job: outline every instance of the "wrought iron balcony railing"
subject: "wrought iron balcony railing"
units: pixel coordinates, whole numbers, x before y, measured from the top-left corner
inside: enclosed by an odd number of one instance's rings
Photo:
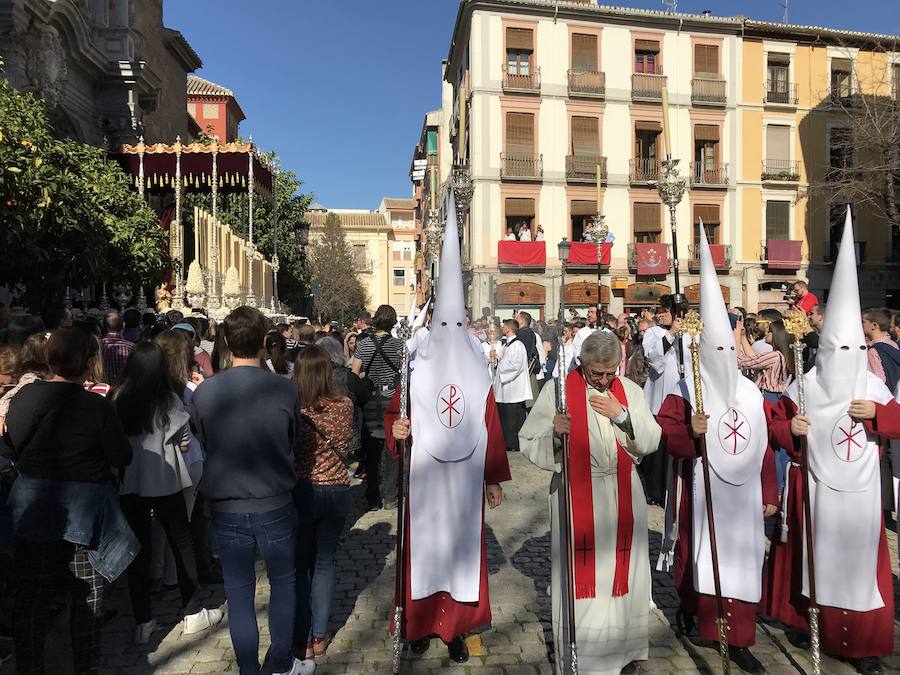
[[[503,91],[508,92],[533,93],[539,93],[541,85],[540,67],[534,66],[529,68],[527,74],[515,73],[510,73],[508,68],[505,64],[503,67]]]
[[[781,81],[775,81],[769,80],[767,82],[764,101],[768,104],[775,104],[796,106],[798,102],[797,88],[797,84]]]
[[[762,163],[762,171],[761,180],[766,181],[793,182],[799,182],[800,178],[799,171],[799,161],[795,160],[783,160],[765,159]]]
[[[570,96],[601,98],[605,96],[605,73],[600,71],[580,71],[568,70],[568,91]]]
[[[725,244],[710,244],[710,250],[716,270],[730,270],[733,261],[732,254],[732,246]],[[698,270],[700,267],[700,261],[699,248],[689,244],[689,256],[688,265],[690,270]]]
[[[632,74],[632,100],[637,101],[661,101],[663,89],[667,86],[667,79],[665,75],[661,74],[639,73]]]
[[[661,165],[660,160],[644,158],[635,158],[630,161],[630,182],[634,184],[639,183],[649,183],[659,180],[661,172]]]
[[[569,182],[583,182],[596,184],[597,180],[597,167],[600,166],[600,176],[601,182],[607,181],[607,159],[605,156],[579,155],[568,155],[566,158],[566,177]]]
[[[501,163],[501,177],[505,179],[534,180],[541,179],[543,175],[542,154],[501,153],[500,157]]]
[[[701,78],[696,78],[692,80],[692,102],[701,105],[724,105],[727,101],[727,88],[726,81],[721,79]]]
[[[691,185],[697,187],[727,187],[728,183],[728,164],[720,164],[711,168],[704,162],[695,162],[691,176]]]

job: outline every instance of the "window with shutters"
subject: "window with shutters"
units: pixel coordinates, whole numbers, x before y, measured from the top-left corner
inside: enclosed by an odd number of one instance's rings
[[[784,125],[766,125],[766,144],[763,174],[765,179],[776,180],[794,180],[798,179],[796,163],[791,160],[791,127]]]
[[[585,232],[590,229],[588,226],[591,218],[595,217],[597,212],[597,202],[594,200],[572,200],[570,203],[570,220],[571,224],[570,239],[574,242],[580,242],[585,240]]]
[[[694,71],[696,76],[702,78],[719,78],[719,49],[718,45],[695,44],[694,49]]]
[[[646,40],[635,40],[634,47],[634,73],[661,74],[659,59],[660,55],[660,47],[658,41]]]
[[[582,157],[596,157],[600,155],[599,129],[599,122],[598,118],[573,116],[571,120],[571,148],[573,156]]]
[[[515,235],[516,240],[521,237],[521,233],[524,229],[533,233],[535,222],[535,203],[534,199],[526,198],[506,198],[504,205],[505,222],[506,226],[505,238],[509,239],[511,234]]]
[[[790,210],[791,202],[787,201],[767,200],[765,217],[766,219],[766,240],[786,240],[790,239]]]
[[[702,222],[707,234],[708,240],[710,244],[720,244],[720,228],[721,224],[720,205],[696,204],[693,207],[694,218],[693,237],[693,250],[699,257],[700,243],[700,222]]]
[[[694,125],[694,153],[695,159],[694,178],[700,182],[711,183],[718,182],[720,170],[719,157],[719,127],[714,125]]]
[[[426,155],[434,156],[438,154],[438,131],[435,129],[428,129],[426,136]]]
[[[632,162],[632,180],[638,182],[656,180],[659,176],[658,141],[662,130],[659,122],[648,122],[638,121],[635,125],[634,150],[634,158]]]
[[[792,88],[789,80],[790,66],[790,55],[778,53],[769,53],[767,59],[767,100],[776,103],[790,103],[792,99]]]
[[[598,59],[598,41],[596,35],[572,33],[572,42],[571,69],[577,73],[582,73],[595,72],[599,70]]]
[[[852,96],[852,62],[848,59],[832,59],[831,64],[831,96],[835,99],[846,98]]]
[[[900,64],[894,63],[891,68],[892,96],[895,100],[900,100]]]
[[[657,203],[634,203],[633,208],[633,225],[634,241],[637,243],[658,243],[662,229],[661,224],[661,216],[662,212],[661,205]]]
[[[362,270],[366,268],[366,244],[352,244],[352,254],[353,266],[355,270]]]
[[[393,276],[393,287],[401,287],[405,286],[406,282],[406,270],[403,268],[394,268],[392,278]]]
[[[527,76],[531,74],[533,50],[533,31],[529,29],[515,28],[506,28],[506,35],[507,71],[509,75]]]
[[[852,133],[850,129],[846,128],[832,128],[829,132],[829,159],[830,169],[839,171],[833,178],[839,178],[843,177],[839,172],[843,170],[851,169],[853,165],[853,156]]]
[[[532,155],[534,152],[534,115],[530,113],[508,112],[506,118],[506,152],[510,155]]]

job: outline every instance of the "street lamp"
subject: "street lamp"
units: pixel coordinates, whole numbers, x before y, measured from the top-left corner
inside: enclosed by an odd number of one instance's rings
[[[565,320],[565,275],[567,262],[569,258],[571,242],[564,236],[558,245],[558,254],[561,265],[561,295],[559,313],[559,317],[560,329]]]
[[[432,288],[434,287],[436,281],[435,277],[436,261],[441,245],[442,235],[442,231],[439,214],[433,205],[429,215],[428,225],[424,229],[426,248],[431,257],[431,269],[430,273]]]
[[[598,259],[597,264],[597,320],[599,326],[602,310],[602,247],[607,241],[609,233],[609,227],[605,222],[605,216],[598,211],[597,215],[592,219],[593,227],[591,231],[592,239],[596,246]]]
[[[457,165],[453,167],[451,175],[451,185],[454,193],[457,219],[460,227],[465,220],[469,211],[474,192],[474,183],[469,173],[468,167],[461,165]]]

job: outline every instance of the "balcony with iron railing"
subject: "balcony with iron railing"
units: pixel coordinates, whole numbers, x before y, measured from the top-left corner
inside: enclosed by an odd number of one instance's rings
[[[795,183],[800,181],[799,161],[795,160],[767,159],[763,159],[762,166],[761,180],[765,182],[784,182]]]
[[[664,74],[639,73],[632,74],[632,101],[662,101],[662,91],[667,87],[667,78]]]
[[[789,82],[768,80],[766,86],[764,100],[765,104],[797,106],[798,102],[797,85]]]
[[[728,185],[728,164],[718,164],[712,167],[704,162],[695,162],[691,174],[691,186],[699,188],[726,188]]]
[[[575,97],[603,98],[605,95],[605,73],[600,71],[580,71],[568,70],[568,92],[570,96]]]
[[[536,180],[541,180],[543,176],[543,169],[542,154],[501,153],[500,157],[501,165],[501,179],[533,181]]]
[[[727,101],[727,88],[726,81],[718,78],[696,78],[691,80],[692,90],[692,103],[697,105],[724,106]]]
[[[827,101],[828,105],[832,107],[857,108],[861,103],[860,94],[846,86],[837,85],[832,87],[828,94]]]
[[[579,155],[567,155],[566,160],[566,177],[569,182],[579,182],[596,184],[597,180],[597,169],[599,164],[601,184],[607,181],[607,159],[605,156]]]
[[[529,68],[527,74],[515,73],[510,73],[508,68],[505,64],[503,67],[503,91],[513,93],[522,93],[537,94],[540,92],[541,84],[540,67],[533,66]]]
[[[630,171],[630,182],[633,184],[645,184],[654,182],[659,180],[661,171],[661,163],[658,159],[642,158],[629,159]]]
[[[725,244],[709,244],[711,256],[715,267],[717,271],[727,271],[731,269],[733,259],[732,256],[732,246]],[[700,252],[698,247],[691,245],[688,246],[690,256],[688,260],[689,270],[696,271],[700,269]]]

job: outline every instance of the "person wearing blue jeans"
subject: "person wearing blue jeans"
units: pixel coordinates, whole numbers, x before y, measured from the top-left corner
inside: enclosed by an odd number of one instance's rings
[[[298,583],[297,608],[309,607],[305,616],[298,610],[295,635],[309,635],[306,658],[321,656],[327,647],[329,623],[335,584],[335,558],[350,505],[350,487],[342,485],[322,485],[299,483],[293,491],[297,512],[304,514],[300,524],[298,540],[298,576],[306,574],[310,583],[304,587],[302,580]],[[302,597],[305,590],[307,597]]]
[[[270,586],[269,625],[272,646],[268,654],[275,672],[289,671],[293,660],[291,651],[296,607],[295,594],[297,531],[298,524],[297,513],[292,503],[277,509],[261,513],[240,513],[212,512],[213,534],[221,560],[228,606],[229,628],[240,672],[255,675],[259,672],[258,655],[259,636],[254,602],[256,586],[255,551],[259,551],[265,562]]]
[[[307,675],[315,671],[315,661],[295,659],[292,652],[297,599],[296,580],[297,515],[292,498],[295,479],[294,439],[300,424],[300,400],[297,388],[292,382],[261,368],[267,324],[264,316],[257,309],[245,306],[235,309],[223,322],[224,337],[233,355],[232,367],[199,384],[190,402],[191,428],[206,452],[203,480],[199,488],[211,509],[213,532],[223,569],[231,638],[241,675],[259,675],[258,634],[254,604],[256,581],[254,558],[257,548],[264,557],[271,587],[268,618],[271,640],[268,659],[274,675]]]

